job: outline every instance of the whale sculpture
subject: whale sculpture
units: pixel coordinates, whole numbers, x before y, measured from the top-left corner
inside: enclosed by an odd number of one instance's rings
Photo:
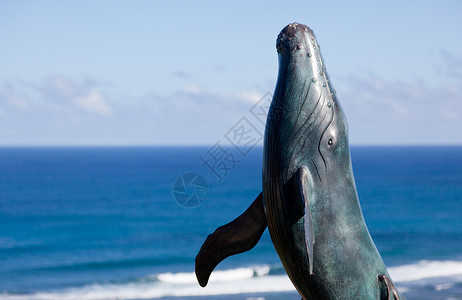
[[[230,223],[219,228],[207,238],[196,258],[196,275],[201,286],[205,286],[211,273],[218,263],[229,256],[246,251],[255,246],[267,226],[268,227],[272,241],[286,272],[303,299],[404,299],[394,285],[368,231],[360,207],[351,164],[346,119],[326,70],[316,38],[311,29],[304,25],[294,23],[286,26],[278,36],[276,45],[279,59],[279,70],[277,82],[266,124],[263,155],[263,191],[242,215]]]

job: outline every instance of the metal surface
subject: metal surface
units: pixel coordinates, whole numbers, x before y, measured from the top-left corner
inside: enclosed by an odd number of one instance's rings
[[[249,239],[254,246],[267,224],[275,248],[291,281],[304,299],[404,299],[395,288],[366,227],[359,203],[352,170],[349,148],[347,122],[326,71],[319,47],[314,34],[307,26],[295,23],[285,27],[278,36],[277,47],[279,62],[279,73],[274,95],[267,119],[264,146],[263,171],[263,196],[264,212],[257,212],[262,206],[254,204],[262,197],[257,198],[252,206],[240,217],[241,221],[228,224],[222,228],[233,228],[233,234],[225,235],[223,230],[218,230],[208,237],[196,259],[196,274],[202,286],[213,269],[221,260],[230,255],[229,246],[234,244],[232,254],[248,250]],[[251,215],[266,216],[266,222],[260,218],[250,219]],[[247,227],[237,225],[245,223],[241,219],[246,219]],[[240,236],[247,237],[240,240]]]

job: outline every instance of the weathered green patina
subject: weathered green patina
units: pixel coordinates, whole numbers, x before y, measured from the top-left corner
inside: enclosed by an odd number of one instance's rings
[[[346,119],[326,71],[319,47],[314,34],[307,26],[295,23],[285,27],[278,36],[277,45],[279,60],[279,72],[275,91],[267,119],[264,146],[263,171],[263,191],[245,213],[232,222],[219,228],[207,238],[196,259],[196,272],[200,285],[205,286],[214,267],[227,256],[249,250],[257,243],[267,225],[273,242],[286,272],[303,299],[404,299],[394,286],[368,231],[359,204],[351,163]]]

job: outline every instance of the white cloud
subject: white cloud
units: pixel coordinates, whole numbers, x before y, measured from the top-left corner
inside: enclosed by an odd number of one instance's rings
[[[150,113],[149,122],[160,129],[152,132],[154,140],[163,142],[169,144],[213,144],[223,139],[224,135],[244,116],[248,117],[250,121],[255,123],[254,126],[264,126],[250,114],[250,110],[254,105],[253,101],[261,99],[266,93],[259,94],[256,92],[241,92],[241,91],[229,93],[217,92],[213,92],[199,86],[194,86],[194,88],[182,89],[170,94],[160,95],[153,92],[148,93],[145,99],[150,99],[149,104],[146,100],[141,101],[146,109],[144,110]],[[252,101],[248,100],[252,97]],[[259,128],[263,132],[263,128]]]
[[[47,80],[47,83],[51,91],[63,97],[71,97],[77,93],[79,93],[79,89],[75,83],[68,79],[64,77],[60,76],[53,76]]]
[[[256,91],[244,91],[239,93],[238,92],[237,96],[244,100],[245,100],[252,104],[256,104],[257,102],[261,100],[264,95],[264,94],[261,93]]]
[[[370,74],[369,76],[351,76],[344,82],[345,92],[345,96],[357,112],[369,113],[382,116],[386,115],[391,118],[401,115],[414,120],[430,118],[438,118],[442,117],[442,112],[447,111],[449,107],[455,114],[460,115],[462,112],[457,103],[462,100],[462,85],[456,85],[450,84],[437,86],[433,86],[422,81],[408,82],[388,82]]]
[[[421,80],[407,82],[401,81],[390,82],[371,74],[360,76],[352,76],[341,79],[338,92],[341,103],[345,110],[350,126],[350,139],[353,143],[416,144],[420,143],[431,144],[435,143],[442,144],[462,143],[462,135],[457,129],[462,127],[462,83],[448,83],[439,85]]]
[[[91,88],[87,94],[82,96],[74,97],[73,102],[80,107],[89,112],[93,112],[103,114],[107,114],[111,113],[111,109],[106,102],[104,96],[95,88]]]
[[[100,84],[99,81],[78,81],[62,76],[51,76],[41,82],[35,83],[19,81],[0,85],[0,99],[9,100],[0,102],[0,112],[7,117],[0,119],[0,127],[11,128],[13,133],[8,135],[0,133],[0,139],[3,144],[145,144],[213,144],[222,139],[232,126],[244,116],[252,118],[249,111],[252,107],[263,95],[253,91],[227,93],[211,92],[200,86],[190,85],[167,94],[160,94],[155,91],[148,91],[142,96],[127,95],[113,86]]]
[[[9,84],[3,84],[0,88],[0,101],[20,110],[26,110],[30,108],[30,103],[25,99],[23,95],[22,95],[16,91],[13,85]]]
[[[203,91],[200,87],[193,85],[187,85],[189,86],[185,86],[180,90],[185,93],[195,94],[199,94],[203,92]]]
[[[263,132],[263,126],[249,110],[265,95],[267,91],[250,90],[229,92],[215,92],[204,86],[189,85],[167,94],[160,94],[156,91],[148,91],[140,96],[128,95],[113,86],[96,81],[78,81],[62,76],[52,76],[41,82],[31,83],[18,81],[0,84],[0,128],[9,128],[9,134],[0,132],[0,141],[4,144],[112,144],[213,144],[221,140],[234,124],[244,116]],[[462,80],[454,80],[460,71],[449,73],[443,72],[448,80],[434,81],[424,79],[409,81],[389,81],[373,74],[352,75],[333,80],[350,125],[350,140],[352,144],[447,144],[462,143],[462,135],[459,131],[462,125]]]
[[[5,104],[20,110],[50,111],[58,111],[69,114],[69,118],[76,117],[71,114],[78,113],[78,109],[82,110],[88,113],[93,113],[106,115],[112,112],[111,105],[98,84],[94,82],[78,82],[62,76],[52,76],[39,83],[31,83],[20,81],[12,83],[4,83],[0,88],[0,98],[3,103],[2,109],[6,110]]]

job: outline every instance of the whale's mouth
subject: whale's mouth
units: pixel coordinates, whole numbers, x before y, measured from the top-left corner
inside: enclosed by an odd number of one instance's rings
[[[276,48],[278,53],[291,52],[298,50],[304,47],[309,43],[310,39],[314,42],[315,40],[315,34],[308,26],[301,24],[295,22],[290,24],[283,28],[277,38],[276,44]]]

